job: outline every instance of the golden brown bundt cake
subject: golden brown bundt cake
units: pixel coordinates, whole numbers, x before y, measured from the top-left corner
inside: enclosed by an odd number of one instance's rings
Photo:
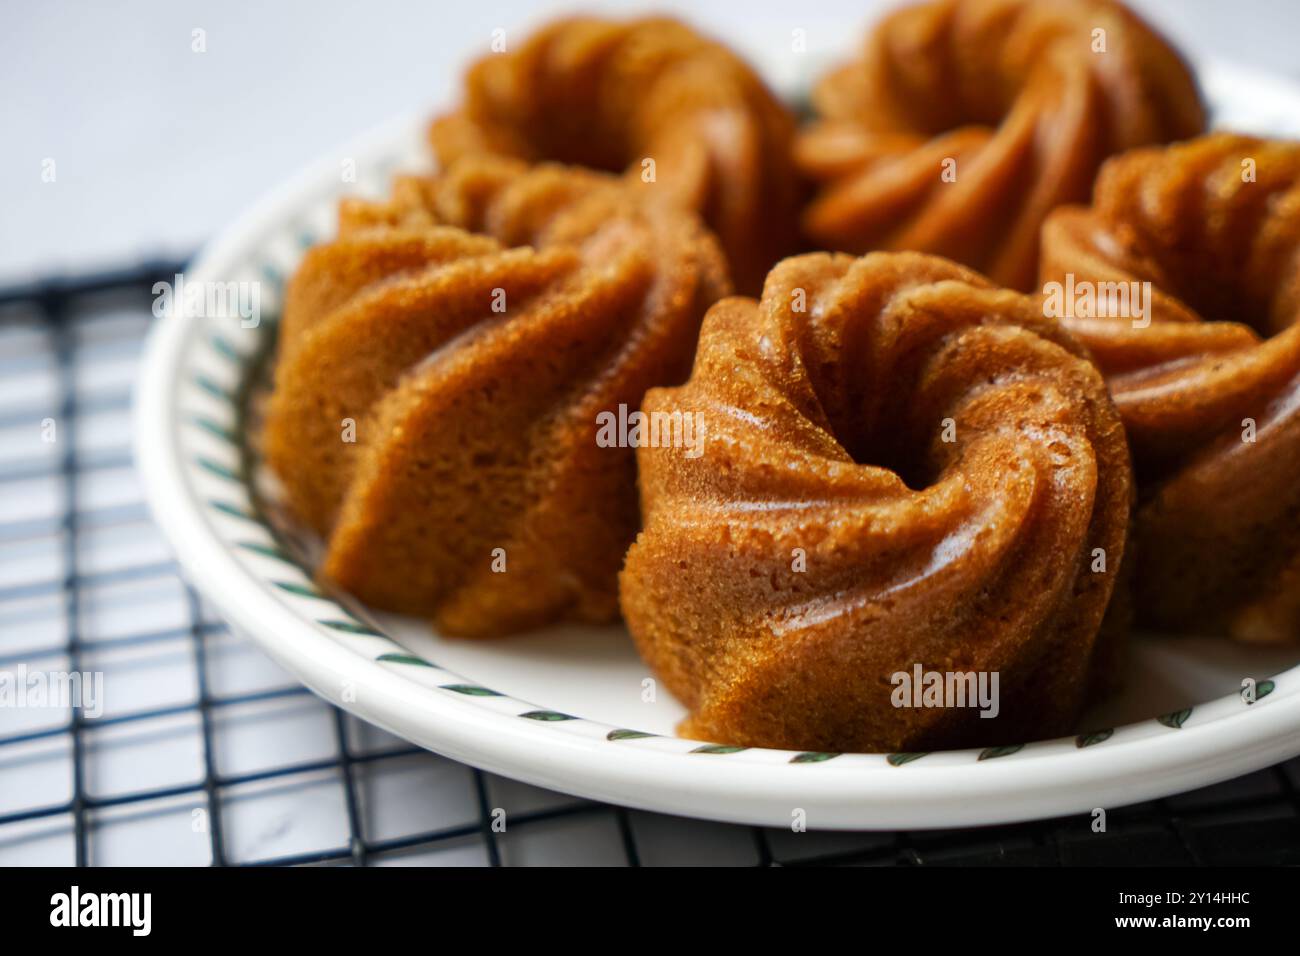
[[[870,33],[862,56],[824,78],[815,91],[814,104],[821,119],[801,135],[796,151],[800,167],[823,187],[805,211],[804,229],[819,246],[861,253],[873,249],[912,249],[944,255],[978,269],[1003,285],[1028,291],[1035,280],[1039,228],[1048,211],[1064,203],[1086,201],[1097,169],[1106,157],[1129,148],[1194,136],[1204,129],[1204,112],[1193,78],[1176,52],[1133,13],[1112,0],[941,0],[897,11]]]
[[[1108,162],[1098,178],[1092,208],[1070,207],[1052,214],[1043,231],[1042,279],[1065,307],[1066,323],[1090,347],[1105,375],[1129,434],[1139,488],[1135,549],[1138,617],[1158,627],[1226,631],[1248,642],[1300,639],[1300,262],[1300,145],[1219,133],[1167,148],[1138,149]]]
[[[705,318],[692,376],[685,385],[648,391],[645,413],[692,413],[708,439],[695,458],[671,447],[637,449],[644,528],[628,554],[619,585],[624,616],[646,661],[691,711],[682,733],[730,744],[827,751],[915,750],[1018,741],[1070,731],[1092,683],[1116,650],[1098,643],[1098,632],[1122,558],[1131,506],[1130,471],[1122,426],[1100,376],[1081,347],[1028,296],[1003,289],[947,260],[914,253],[875,253],[862,258],[817,253],[788,259],[770,273],[761,302],[733,297],[715,304]],[[982,719],[974,709],[894,707],[895,676],[919,666],[925,672],[999,673],[1000,714]]]
[[[615,172],[626,170],[627,179],[676,204],[697,211],[720,239],[739,289],[757,292],[770,265],[796,248],[800,188],[791,160],[794,120],[749,66],[724,46],[669,18],[647,18],[622,22],[584,17],[554,21],[514,48],[485,56],[468,71],[464,107],[433,122],[429,135],[438,158],[446,163],[466,154],[491,152],[531,161],[552,160]],[[647,159],[654,160],[653,182],[645,185]]]
[[[704,310],[730,288],[717,243],[692,215],[643,203],[617,177],[547,164],[529,169],[518,161],[481,156],[454,165],[439,178],[400,180],[389,203],[344,202],[338,238],[309,251],[287,290],[274,392],[269,401],[262,445],[295,515],[329,539],[320,575],[377,607],[428,616],[446,633],[485,637],[560,620],[603,621],[617,617],[616,569],[638,525],[633,452],[596,444],[597,415],[625,403],[636,406],[649,385],[679,381],[687,374]]]

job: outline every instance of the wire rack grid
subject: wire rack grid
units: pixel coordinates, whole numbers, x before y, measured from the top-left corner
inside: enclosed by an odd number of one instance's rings
[[[81,705],[0,706],[0,865],[259,865],[273,864],[402,865],[638,865],[1300,863],[1300,759],[1204,790],[1112,812],[1106,834],[1094,833],[1087,816],[992,828],[906,833],[805,833],[709,823],[628,810],[543,791],[427,753],[323,703],[227,627],[183,579],[143,503],[130,452],[130,402],[140,347],[151,320],[151,286],[179,271],[182,263],[158,262],[122,273],[81,277],[0,291],[0,673],[102,673],[104,690],[93,714]]]

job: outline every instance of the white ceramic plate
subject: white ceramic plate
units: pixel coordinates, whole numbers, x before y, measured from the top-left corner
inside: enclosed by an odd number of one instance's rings
[[[1300,648],[1248,649],[1214,638],[1138,638],[1124,694],[1090,717],[1091,734],[1015,747],[912,755],[815,754],[721,747],[672,735],[683,709],[660,688],[655,703],[643,700],[644,668],[622,628],[565,628],[493,642],[442,640],[420,621],[376,613],[318,592],[304,566],[307,552],[263,517],[264,474],[241,446],[243,398],[274,335],[273,322],[246,329],[236,320],[186,317],[159,320],[149,343],[137,402],[137,455],[152,509],[192,581],[228,620],[321,696],[419,745],[488,770],[577,795],[664,812],[784,827],[800,809],[812,828],[914,828],[997,823],[1123,805],[1231,778],[1300,752]],[[185,276],[187,284],[259,279],[264,316],[275,313],[280,286],[307,245],[332,231],[336,199],[344,193],[380,193],[394,171],[425,166],[422,117],[391,123],[276,190],[212,243]],[[1241,70],[1211,67],[1201,74],[1219,125],[1278,135],[1300,136],[1300,88]],[[1257,680],[1256,702],[1247,704],[1240,694],[1243,677]],[[348,161],[356,171],[356,183],[342,181]]]

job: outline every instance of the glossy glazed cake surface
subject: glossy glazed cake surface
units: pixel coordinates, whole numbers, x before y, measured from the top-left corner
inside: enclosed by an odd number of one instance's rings
[[[1218,133],[1175,146],[1137,150],[1108,162],[1099,177],[1092,206],[1059,210],[1043,231],[1042,281],[1075,288],[1064,322],[1088,345],[1105,374],[1129,434],[1141,492],[1136,528],[1138,614],[1156,627],[1212,632],[1224,629],[1241,640],[1269,642],[1300,639],[1300,286],[1300,145]],[[1119,308],[1090,305],[1081,293],[1114,288]]]
[[[644,525],[621,574],[622,612],[643,656],[691,712],[682,734],[731,744],[827,751],[889,751],[1014,742],[1070,731],[1086,698],[1114,665],[1118,631],[1098,636],[1123,556],[1131,502],[1130,471],[1122,426],[1099,374],[1078,344],[1028,296],[1008,291],[947,260],[913,253],[874,253],[863,258],[819,253],[787,259],[770,274],[761,300],[726,298],[707,314],[692,376],[682,387],[650,390],[645,411],[696,415],[707,441],[694,458],[676,447],[641,447],[637,453]],[[1000,714],[982,719],[975,709],[897,707],[894,674],[922,671],[999,673]]]
[[[1096,171],[1106,157],[1132,147],[1186,138],[1203,131],[1204,113],[1193,77],[1174,49],[1124,6],[1105,0],[940,0],[904,8],[886,17],[872,30],[859,57],[823,78],[814,93],[814,105],[820,119],[800,135],[796,154],[801,168],[822,186],[804,213],[804,229],[816,247],[862,253],[874,249],[916,250],[939,254],[974,267],[1002,285],[1029,291],[1035,279],[1039,228],[1048,211],[1063,203],[1087,201]]]

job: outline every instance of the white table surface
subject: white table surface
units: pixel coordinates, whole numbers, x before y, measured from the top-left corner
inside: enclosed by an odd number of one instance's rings
[[[486,51],[493,28],[504,28],[510,40],[557,12],[576,9],[676,11],[783,74],[776,81],[804,78],[854,45],[888,0],[711,0],[614,3],[368,1],[364,3],[140,0],[113,3],[56,1],[6,5],[0,24],[0,284],[51,273],[128,264],[146,255],[186,255],[265,191],[333,148],[393,115],[446,103],[456,94],[460,65]],[[1292,0],[1131,0],[1192,56],[1228,58],[1300,77],[1300,4]],[[790,52],[791,30],[805,29],[808,53],[800,58]],[[192,51],[195,29],[205,30],[206,53]],[[47,159],[54,160],[55,182],[41,181]]]

